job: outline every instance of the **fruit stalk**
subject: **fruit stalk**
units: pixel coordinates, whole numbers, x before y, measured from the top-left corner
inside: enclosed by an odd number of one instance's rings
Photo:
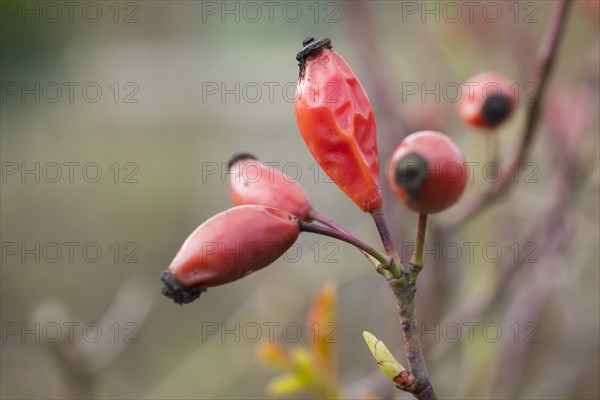
[[[348,243],[356,247],[374,258],[384,266],[390,265],[391,259],[386,256],[369,245],[363,242],[349,233],[318,225],[304,221],[298,220],[299,226],[301,232],[309,232],[331,237]]]
[[[319,212],[312,208],[308,213],[308,217],[307,221],[315,221],[340,232],[349,235],[353,235],[348,230],[331,218]],[[384,268],[378,260],[370,255],[366,252],[362,250],[358,249],[369,261],[375,268],[378,272],[387,278],[389,277],[389,274]]]
[[[388,265],[383,267],[391,273],[393,279],[402,275],[402,266],[401,261],[395,249],[394,243],[386,222],[382,208],[378,208],[371,212],[370,213],[380,235],[386,254],[391,258],[392,262]]]
[[[416,238],[415,250],[412,257],[410,261],[410,271],[416,276],[423,268],[424,264],[423,257],[423,253],[425,242],[425,237],[427,221],[428,214],[424,213],[420,213],[419,215],[417,231]]]

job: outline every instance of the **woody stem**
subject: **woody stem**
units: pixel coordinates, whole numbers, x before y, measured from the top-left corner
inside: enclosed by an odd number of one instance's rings
[[[532,82],[537,89],[527,108],[525,119],[525,124],[520,141],[512,153],[501,166],[503,171],[519,171],[525,167],[525,163],[537,131],[537,127],[541,118],[542,103],[547,85],[557,57],[560,40],[564,34],[567,17],[574,2],[568,0],[559,0],[554,2],[554,7],[543,39],[538,50],[536,68]],[[485,190],[473,194],[464,198],[456,208],[444,218],[441,224],[441,228],[450,229],[455,228],[491,205],[508,191],[514,181],[509,173],[504,173],[502,177],[487,185]]]
[[[396,296],[400,320],[405,353],[409,367],[409,372],[415,376],[417,383],[416,388],[410,391],[418,400],[435,400],[437,397],[430,380],[417,327],[415,298],[417,289],[416,284],[418,275],[424,266],[423,254],[427,221],[427,214],[419,213],[415,250],[410,261],[409,271],[402,271],[402,276],[397,279],[389,280],[388,284]]]

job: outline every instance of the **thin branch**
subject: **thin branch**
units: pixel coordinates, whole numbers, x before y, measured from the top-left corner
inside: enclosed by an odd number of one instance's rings
[[[341,232],[334,229],[299,220],[300,231],[305,232],[309,232],[331,237],[343,241],[352,245],[368,254],[380,262],[384,267],[392,263],[390,259],[380,252],[352,235],[348,233]]]
[[[313,220],[347,235],[353,236],[350,231],[349,231],[341,225],[331,218],[313,209],[311,209],[308,214],[309,218]],[[385,270],[378,259],[370,255],[366,252],[360,249],[358,249],[369,261],[375,268],[378,272],[386,277],[386,279],[390,279],[389,271]]]
[[[382,207],[370,213],[375,223],[387,254],[393,260],[388,269],[392,275],[393,279],[388,279],[388,284],[395,296],[397,301],[403,339],[404,350],[409,366],[409,372],[416,378],[416,382],[410,388],[404,387],[398,387],[402,390],[412,393],[417,400],[438,400],[431,383],[426,365],[416,321],[415,301],[416,289],[416,281],[418,274],[411,270],[407,272],[403,269],[388,228]],[[427,218],[425,214],[424,217],[420,217],[417,235],[417,242],[421,242],[416,251],[421,254],[416,257],[422,261],[422,252],[424,245],[425,230]]]
[[[563,35],[566,20],[572,2],[567,0],[559,0],[555,4],[549,24],[537,53],[537,66],[533,81],[537,90],[527,110],[525,126],[520,142],[513,154],[503,166],[502,171],[518,171],[524,166],[523,162],[529,153],[540,117],[540,112],[544,93],[547,87],[548,80],[556,60],[560,41]],[[500,179],[488,185],[485,191],[475,193],[461,201],[452,213],[448,214],[441,223],[442,228],[451,229],[463,223],[499,199],[508,189],[512,181],[512,174],[504,173]]]
[[[370,212],[377,227],[387,254],[393,260],[388,269],[391,273],[393,278],[387,281],[396,298],[400,320],[405,354],[409,365],[409,373],[415,377],[416,381],[408,387],[397,386],[402,390],[412,393],[417,400],[438,400],[431,383],[426,365],[416,321],[415,301],[417,273],[412,268],[408,272],[403,269],[393,243],[382,208]],[[422,255],[424,244],[425,231],[427,216],[423,214],[419,219],[419,225],[417,235],[417,242],[416,259],[422,263]]]
[[[416,238],[415,250],[410,261],[410,267],[408,272],[402,271],[402,278],[397,280],[392,280],[388,282],[393,291],[396,296],[397,300],[405,351],[410,370],[416,379],[416,384],[411,392],[418,399],[429,400],[438,399],[431,383],[426,365],[416,321],[415,301],[416,289],[416,283],[419,273],[422,269],[424,264],[423,259],[423,254],[427,221],[427,214],[421,213],[419,216]]]
[[[591,154],[582,157],[588,138],[595,132],[589,127],[585,127],[583,133],[577,132],[568,132],[570,136],[578,137],[578,141],[575,147],[567,151],[557,171],[553,173],[555,183],[553,193],[547,197],[553,199],[552,203],[544,213],[535,220],[541,221],[533,226],[528,234],[519,242],[524,243],[542,243],[557,242],[553,238],[556,231],[564,225],[564,211],[580,194],[585,181],[586,167],[590,161]],[[495,284],[491,295],[486,299],[469,297],[453,308],[451,313],[439,324],[443,326],[449,322],[461,325],[467,321],[484,318],[492,313],[497,306],[508,296],[513,296],[513,292],[507,290],[516,279],[526,279],[521,276],[526,273],[527,269],[522,268],[525,254],[521,254],[519,258],[503,268]],[[598,100],[598,93],[595,86],[591,88],[587,82],[583,82],[579,84],[581,90],[589,91],[589,95],[583,95],[579,100],[574,102],[573,107],[586,109],[591,115],[597,108]],[[440,342],[431,348],[430,354],[433,359],[440,359],[453,348],[448,342]]]
[[[397,301],[400,320],[405,354],[407,359],[410,373],[412,373],[416,379],[415,389],[411,392],[417,400],[437,400],[437,396],[431,383],[426,365],[416,321],[415,301],[416,289],[416,282],[411,280],[408,273],[403,271],[403,278],[395,280],[390,280],[388,284],[395,294]]]
[[[319,212],[312,208],[308,213],[308,215],[311,219],[331,228],[339,231],[346,234],[352,234],[348,230],[334,220],[328,216]]]

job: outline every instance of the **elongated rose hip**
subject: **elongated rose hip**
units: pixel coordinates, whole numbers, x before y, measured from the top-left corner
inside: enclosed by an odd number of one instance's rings
[[[228,167],[232,172],[230,178],[230,189],[233,206],[244,205],[260,205],[272,207],[287,211],[303,220],[310,220],[309,212],[313,207],[303,187],[297,182],[285,176],[282,172],[259,161],[253,156],[247,153],[243,153],[234,156],[228,163]]]
[[[343,58],[333,50],[329,39],[316,41],[310,37],[303,42],[304,47],[296,56],[300,64],[300,75],[296,91],[295,112],[298,127],[309,150],[320,166],[345,194],[353,200],[363,211],[368,212],[380,208],[382,203],[379,179],[379,162],[376,138],[376,124],[369,100],[356,76]]]
[[[299,226],[297,218],[283,210],[255,205],[247,205],[232,208],[214,216],[203,223],[189,236],[161,278],[165,286],[161,292],[179,304],[188,303],[196,299],[208,287],[219,285],[234,281],[269,265],[285,253],[296,240],[299,234]]]

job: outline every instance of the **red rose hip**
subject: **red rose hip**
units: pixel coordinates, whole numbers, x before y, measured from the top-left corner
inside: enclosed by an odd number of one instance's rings
[[[466,80],[459,103],[459,115],[464,122],[473,126],[485,128],[494,128],[498,126],[508,119],[513,112],[515,107],[515,93],[507,79],[499,74],[491,72],[484,72]]]
[[[462,194],[467,184],[468,176],[465,159],[460,150],[449,137],[441,133],[433,131],[421,131],[407,136],[399,145],[393,154],[388,173],[389,182],[396,195],[409,209],[424,214],[435,213],[443,210],[454,204]]]
[[[303,187],[297,182],[285,176],[282,172],[259,161],[253,155],[243,153],[234,156],[227,165],[231,171],[230,180],[230,189],[233,206],[246,205],[261,205],[285,210],[303,220],[310,221],[309,212],[313,207]]]
[[[234,281],[269,265],[286,252],[296,240],[299,234],[299,226],[297,218],[283,210],[255,205],[247,205],[232,208],[214,216],[203,223],[188,237],[161,278],[165,286],[161,292],[179,304],[188,303],[196,299],[208,287],[219,285]]]
[[[310,37],[303,42],[304,47],[296,56],[300,64],[300,75],[296,91],[295,114],[299,130],[310,152],[323,170],[349,198],[365,212],[370,212],[381,207],[382,203],[379,178],[379,162],[376,138],[376,125],[373,112],[368,98],[358,79],[343,57],[333,50],[329,38],[316,41]]]

